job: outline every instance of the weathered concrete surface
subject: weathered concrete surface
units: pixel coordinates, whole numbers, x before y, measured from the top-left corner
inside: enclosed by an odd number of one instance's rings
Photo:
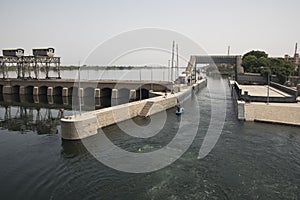
[[[242,118],[243,116],[246,121],[257,121],[268,122],[284,124],[296,125],[300,126],[300,103],[269,103],[269,104],[257,102],[251,102],[253,103],[249,103],[239,104],[238,110],[239,114],[239,118],[243,119]]]
[[[245,91],[247,91],[249,95],[254,96],[267,96],[268,90],[268,86],[266,85],[239,85],[242,90],[242,94],[244,94]],[[272,97],[289,97],[292,96],[284,92],[270,86],[269,92],[269,96]]]
[[[167,94],[167,96],[160,96],[140,101],[133,102],[116,106],[111,107],[89,112],[78,115],[66,117],[61,120],[62,139],[75,140],[81,139],[97,134],[98,127],[99,128],[105,127],[116,123],[130,119],[139,115],[147,116],[155,114],[173,107],[177,105],[177,99],[183,99],[190,95],[191,95],[192,90],[198,90],[206,86],[207,82],[205,78],[197,83],[181,92],[173,94]],[[145,109],[145,105],[150,102],[152,102],[150,107]]]
[[[245,102],[243,101],[237,101],[238,111],[238,119],[241,120],[245,120]]]
[[[53,96],[53,87],[48,87],[47,90],[47,96]]]
[[[232,93],[236,93],[235,96],[236,99],[241,100],[248,102],[266,102],[287,103],[293,103],[297,102],[296,98],[298,94],[297,90],[272,82],[271,81],[270,87],[266,85],[241,85],[239,84],[235,81],[229,83],[232,91]]]
[[[272,103],[274,102],[268,104],[264,102],[253,102],[249,103],[242,100],[239,100],[236,91],[233,86],[235,83],[235,81],[229,81],[229,86],[231,87],[233,100],[236,102],[238,119],[248,121],[257,121],[275,123],[295,125],[300,126],[300,102],[296,103]],[[239,85],[240,90],[241,88],[241,93],[244,93],[244,91],[248,91],[251,96],[251,94],[260,95],[266,95],[267,91],[267,86],[251,86]],[[279,96],[280,98],[285,97],[290,95],[277,89],[273,88],[269,93],[273,96]]]
[[[68,90],[69,89],[65,87],[63,88],[62,89],[62,96],[64,97],[68,97],[69,96],[68,92],[69,94]]]
[[[96,88],[94,92],[94,97],[96,98],[100,98],[101,96],[101,90],[97,88]]]
[[[12,87],[10,86],[4,86],[3,89],[3,94],[11,94],[12,92]]]

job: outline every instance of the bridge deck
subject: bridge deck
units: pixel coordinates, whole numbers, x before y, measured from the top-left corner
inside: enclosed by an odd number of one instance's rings
[[[107,79],[97,80],[93,80],[81,79],[80,82],[87,83],[132,83],[136,84],[141,83],[145,84],[145,83],[149,84],[153,83],[153,84],[157,83],[158,84],[169,84],[172,82],[168,81],[159,81],[141,80],[111,80]],[[12,78],[8,79],[0,79],[0,82],[40,82],[67,83],[72,83],[79,82],[79,80],[77,79],[28,79],[24,80],[15,78]]]

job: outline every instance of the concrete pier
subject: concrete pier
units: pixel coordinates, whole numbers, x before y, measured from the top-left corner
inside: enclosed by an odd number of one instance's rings
[[[47,96],[53,96],[53,87],[48,87],[47,90]]]
[[[39,87],[33,87],[33,95],[39,95]]]
[[[19,90],[19,94],[22,95],[26,95],[27,93],[26,92],[26,88],[24,86],[20,86]]]
[[[4,86],[3,89],[3,94],[11,94],[12,92],[12,87],[10,86]]]
[[[79,88],[79,92],[78,93],[79,97],[82,97],[80,98],[84,97],[84,89],[83,88]]]
[[[97,88],[96,88],[94,92],[94,97],[96,98],[100,98],[101,96],[101,90]]]
[[[114,99],[118,99],[118,89],[112,89],[112,91],[111,98]]]
[[[167,93],[169,94],[165,97],[160,96],[152,98],[120,105],[84,113],[80,115],[70,116],[61,119],[62,138],[68,140],[77,140],[81,139],[97,134],[97,129],[104,127],[139,116],[149,116],[160,112],[176,106],[177,104],[177,99],[184,99],[190,95],[193,90],[199,90],[207,85],[207,81],[208,80],[204,79],[191,86],[184,89],[180,92],[173,94]]]
[[[62,87],[62,96],[64,97],[68,97],[69,95],[68,88],[64,87],[63,89]]]
[[[295,95],[293,95],[294,91],[289,89],[283,88],[284,91],[271,87],[263,85],[239,85],[236,87],[236,81],[230,81],[229,85],[231,86],[233,99],[236,103],[237,107],[237,116],[239,120],[252,121],[256,121],[274,123],[292,125],[300,126],[300,102],[294,102]],[[267,98],[267,92],[269,96]],[[246,98],[247,96],[252,98]],[[273,99],[273,102],[269,101]],[[243,97],[244,99],[239,98]]]
[[[300,103],[271,103],[267,104],[262,102],[254,102],[250,103],[240,102],[238,104],[238,116],[240,120],[266,122],[284,124],[295,125],[300,126]]]

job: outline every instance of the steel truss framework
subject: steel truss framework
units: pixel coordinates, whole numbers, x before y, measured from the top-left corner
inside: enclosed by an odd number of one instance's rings
[[[5,79],[9,78],[9,73],[8,75],[9,68],[16,67],[17,78],[20,79],[29,79],[33,78],[34,79],[40,79],[40,71],[44,71],[46,76],[45,77],[46,79],[50,79],[49,74],[51,68],[57,73],[57,77],[55,77],[59,79],[61,78],[60,69],[60,57],[37,56],[24,56],[20,57],[6,56],[0,56],[0,73],[2,74],[2,78]],[[34,76],[31,75],[31,74],[33,70]]]

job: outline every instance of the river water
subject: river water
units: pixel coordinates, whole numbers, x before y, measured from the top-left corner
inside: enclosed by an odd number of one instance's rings
[[[190,100],[199,103],[201,115],[197,134],[190,148],[177,160],[172,164],[160,170],[148,173],[136,174],[121,172],[103,165],[91,155],[80,141],[62,141],[58,117],[62,115],[72,114],[71,110],[58,101],[53,107],[29,103],[22,105],[1,104],[0,157],[0,199],[51,199],[55,200],[66,199],[171,199],[292,199],[300,199],[300,129],[295,127],[249,122],[241,122],[237,120],[235,105],[231,98],[229,88],[226,86],[226,97],[219,96],[219,101],[226,101],[226,118],[222,133],[216,145],[210,153],[204,159],[197,159],[199,150],[209,126],[211,118],[211,98],[207,87],[202,90]],[[131,143],[130,149],[146,148],[150,151],[159,148],[167,143],[172,139],[174,130],[178,125],[178,118],[175,114],[175,108],[167,111],[169,123],[164,126],[166,134],[151,138],[151,142]],[[104,129],[106,135],[117,144],[126,146],[129,138],[115,124]],[[218,87],[221,80],[217,78],[208,78],[208,84],[211,88]],[[137,123],[147,123],[142,120],[136,119]],[[192,119],[194,116],[185,116]]]

